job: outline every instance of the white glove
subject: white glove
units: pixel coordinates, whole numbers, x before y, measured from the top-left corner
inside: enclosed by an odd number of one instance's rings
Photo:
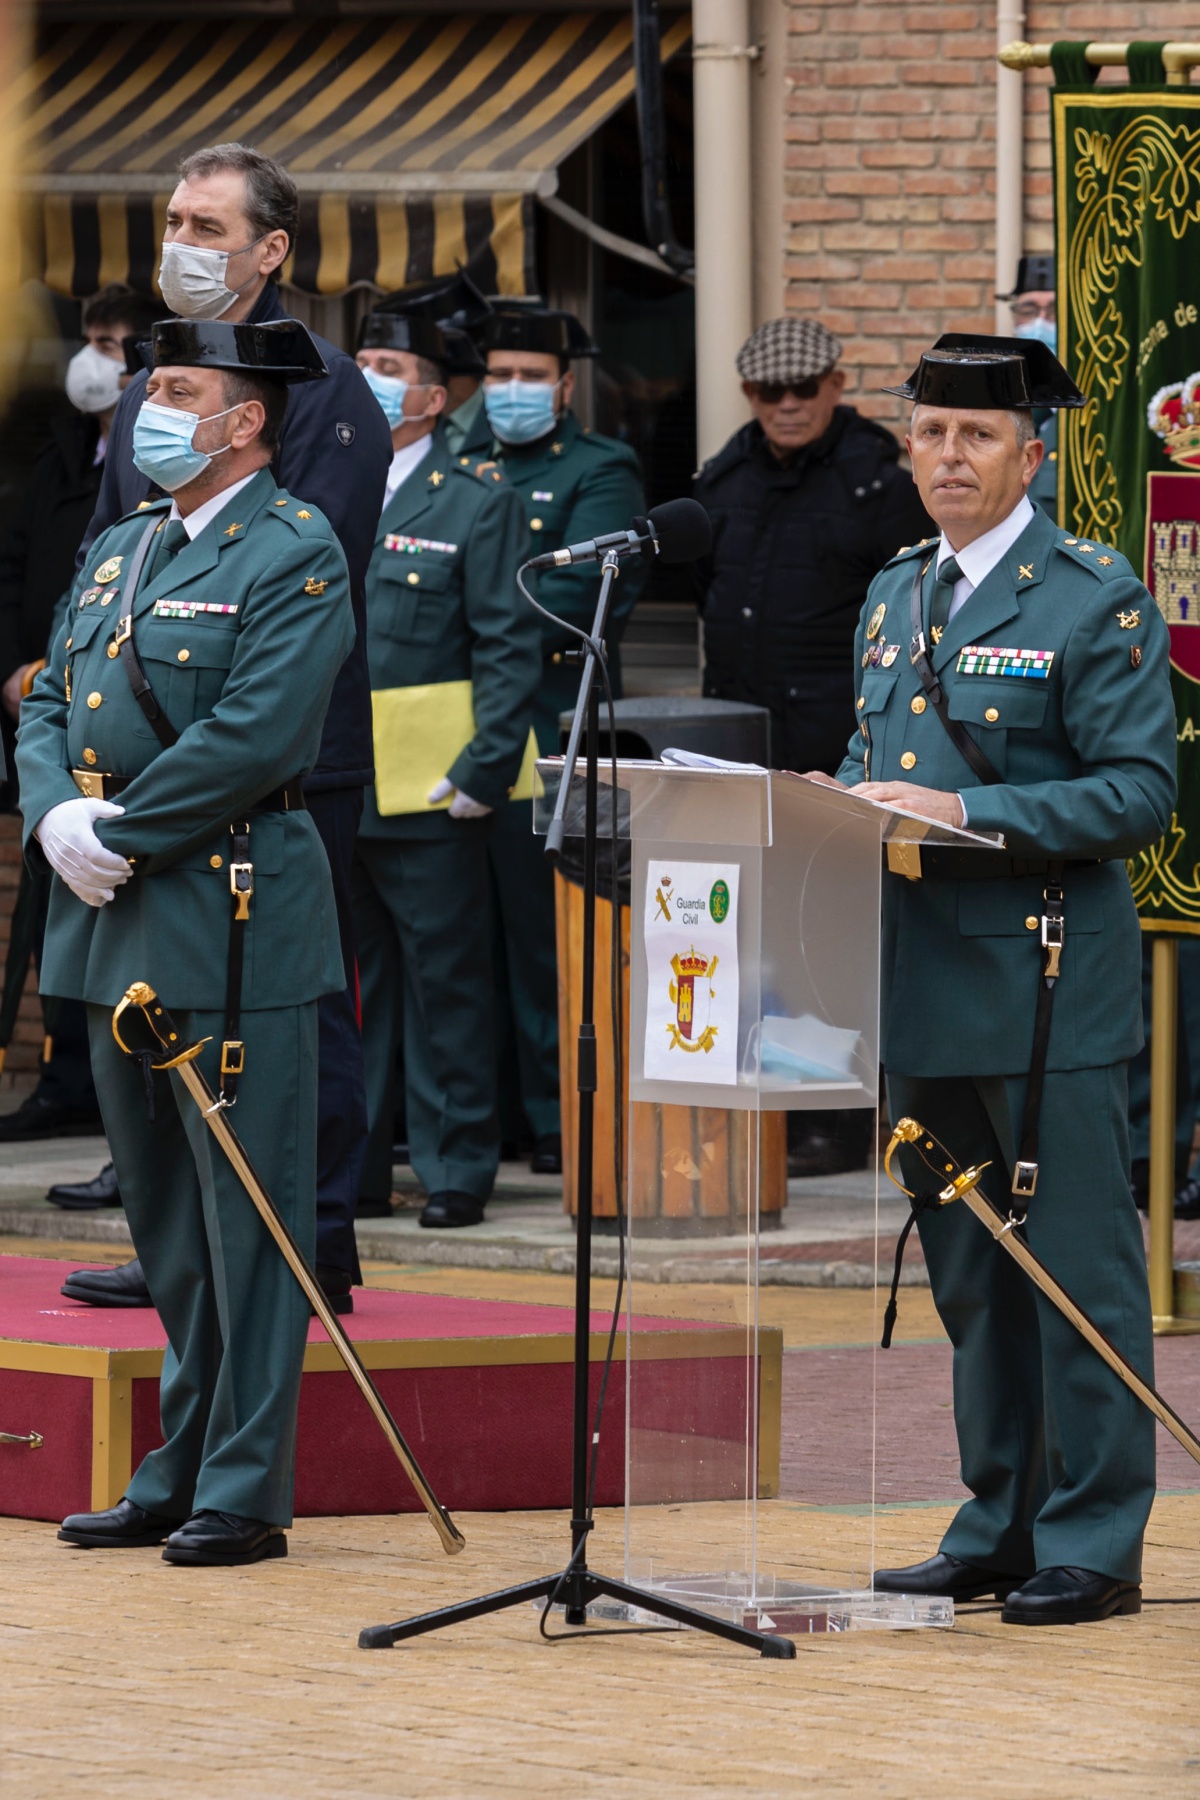
[[[448,778],[443,778],[427,797],[430,805],[435,805],[453,795],[449,809],[449,816],[455,819],[475,819],[484,817],[492,812],[492,808],[476,801],[460,789],[456,789]]]
[[[129,879],[133,869],[125,858],[105,847],[95,834],[93,820],[122,815],[124,807],[103,800],[81,797],[52,807],[43,817],[34,831],[52,868],[82,901],[97,908],[113,899],[116,887]]]

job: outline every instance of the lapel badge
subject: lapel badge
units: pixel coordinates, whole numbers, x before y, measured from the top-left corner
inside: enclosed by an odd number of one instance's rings
[[[436,489],[444,482],[445,476],[443,472],[439,470],[434,470],[429,477],[429,483]]]
[[[900,645],[896,644],[889,644],[885,646],[881,660],[883,668],[888,668],[892,666],[899,655]]]
[[[939,646],[942,638],[944,627],[933,624],[930,629],[930,634],[933,645],[935,648]]]
[[[870,665],[873,667],[878,667],[882,657],[884,647],[882,643],[878,642],[873,644],[870,654]]]
[[[304,587],[304,594],[311,596],[319,596],[324,593],[328,585],[327,581],[310,577],[306,581]]]
[[[1132,668],[1137,669],[1141,665],[1143,653],[1141,647],[1135,644],[1131,646],[1130,655],[1130,659]]]
[[[224,530],[222,534],[231,539],[235,535],[244,528],[237,522],[232,522],[230,526]]]
[[[556,441],[551,444],[550,449],[552,454],[559,456],[563,453],[564,447],[563,443]]]
[[[1033,565],[1019,565],[1019,579],[1033,579]]]
[[[866,635],[868,640],[873,640],[877,638],[886,616],[886,603],[881,602],[874,611],[867,627]]]
[[[1135,609],[1127,611],[1119,611],[1117,617],[1120,629],[1125,630],[1133,629],[1139,626],[1141,622],[1140,611]]]
[[[102,586],[113,582],[118,577],[124,558],[118,555],[107,559],[95,570],[92,580]]]

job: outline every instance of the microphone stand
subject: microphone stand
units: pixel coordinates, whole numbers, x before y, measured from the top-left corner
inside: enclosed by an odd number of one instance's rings
[[[597,1047],[594,1012],[600,694],[594,649],[587,649],[555,810],[547,832],[546,855],[557,861],[565,835],[565,814],[581,741],[586,726],[581,1010],[577,1049],[578,1132],[577,1139],[577,1225],[575,1290],[571,1554],[567,1567],[545,1576],[391,1624],[363,1628],[357,1641],[361,1649],[389,1648],[401,1641],[511,1607],[551,1600],[563,1601],[568,1625],[586,1626],[588,1604],[602,1596],[757,1651],[765,1658],[794,1659],[797,1647],[790,1639],[740,1626],[588,1568],[585,1541],[593,1525],[588,1506],[591,1273],[595,1099],[597,1084]],[[603,553],[601,586],[591,633],[592,643],[603,644],[620,555],[634,553],[634,545],[611,545]],[[620,904],[614,867],[612,905]]]

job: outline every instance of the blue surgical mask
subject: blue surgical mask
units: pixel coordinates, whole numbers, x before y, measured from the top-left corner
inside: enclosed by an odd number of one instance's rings
[[[560,383],[530,382],[514,379],[507,382],[484,386],[484,402],[489,425],[497,438],[508,444],[526,444],[541,438],[554,429],[558,415],[556,399]]]
[[[1053,355],[1057,353],[1057,324],[1039,315],[1037,318],[1017,326],[1014,334],[1021,338],[1035,339],[1047,345]]]
[[[226,444],[210,454],[193,448],[193,436],[200,423],[224,416],[238,408],[230,408],[202,420],[199,415],[145,401],[133,426],[133,460],[138,470],[165,492],[172,493],[188,484],[207,468],[215,456],[232,447]]]
[[[389,425],[393,430],[404,422],[404,403],[410,384],[401,379],[381,374],[367,364],[361,369],[367,385],[381,407]]]

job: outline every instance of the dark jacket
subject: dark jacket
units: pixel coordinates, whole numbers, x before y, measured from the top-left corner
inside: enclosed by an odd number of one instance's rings
[[[0,551],[0,685],[22,664],[43,658],[47,653],[56,603],[74,581],[77,548],[94,513],[104,465],[94,463],[100,430],[96,418],[76,414],[53,421],[50,443],[33,464],[24,493],[13,507],[9,527]]]
[[[373,779],[370,691],[366,657],[365,582],[393,452],[388,423],[351,357],[319,337],[315,340],[330,372],[327,379],[291,386],[279,453],[270,467],[279,486],[321,510],[340,542],[349,570],[357,640],[337,675],[325,720],[318,759],[305,784],[312,789],[365,785]],[[155,491],[132,462],[132,431],[144,395],[147,376],[137,375],[123,394],[116,411],[98,503],[76,564],[80,568],[95,537]],[[269,284],[249,316],[256,323],[286,316],[277,288]]]
[[[748,423],[698,472],[694,493],[713,521],[713,551],[696,567],[704,622],[706,695],[768,706],[771,713],[772,765],[798,770],[838,768],[854,722],[853,639],[869,582],[902,545],[910,545],[932,530],[909,474],[898,467],[899,445],[890,431],[840,405],[826,434],[783,466],[775,459],[757,422]]]

